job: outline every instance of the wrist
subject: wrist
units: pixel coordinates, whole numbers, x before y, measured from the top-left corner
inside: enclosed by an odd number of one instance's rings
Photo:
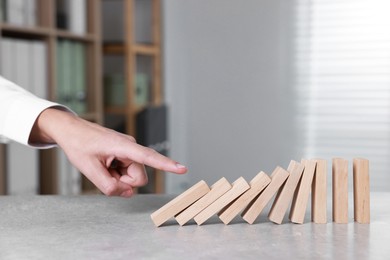
[[[58,137],[61,131],[64,131],[63,127],[64,128],[71,123],[71,121],[77,120],[75,115],[70,112],[63,110],[59,108],[51,107],[53,108],[48,108],[43,111],[38,117],[35,122],[29,137],[29,143],[32,144],[36,143],[45,144],[51,144],[60,142]]]

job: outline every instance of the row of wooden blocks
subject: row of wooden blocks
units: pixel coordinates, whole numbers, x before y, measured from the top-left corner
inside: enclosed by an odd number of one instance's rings
[[[223,177],[210,187],[202,180],[151,214],[151,218],[157,227],[174,217],[181,226],[193,218],[198,225],[202,224],[215,214],[226,224],[230,223],[240,212],[243,219],[250,224],[254,223],[257,218],[272,198],[276,195],[268,215],[270,221],[281,224],[291,203],[289,218],[293,223],[303,224],[311,190],[311,218],[314,223],[327,223],[327,161],[322,159],[302,160],[300,163],[292,160],[286,170],[278,166],[270,176],[261,171],[248,183],[242,176],[231,184]],[[369,160],[356,157],[353,161],[354,216],[354,220],[360,223],[370,223],[370,217]],[[337,223],[348,223],[348,160],[335,157],[332,161],[332,203],[333,221]]]

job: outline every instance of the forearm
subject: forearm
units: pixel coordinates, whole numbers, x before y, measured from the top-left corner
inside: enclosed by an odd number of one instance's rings
[[[63,141],[64,137],[72,128],[76,128],[75,124],[82,120],[70,112],[66,111],[60,109],[55,107],[51,107],[46,109],[38,116],[32,129],[30,134],[29,141],[30,144],[50,144],[54,143],[60,145]]]

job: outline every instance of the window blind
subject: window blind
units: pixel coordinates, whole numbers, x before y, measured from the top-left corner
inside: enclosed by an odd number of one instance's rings
[[[296,112],[300,147],[300,154],[307,158],[320,157],[330,160],[335,157],[342,157],[351,161],[353,157],[363,157],[370,160],[371,186],[373,190],[389,190],[390,178],[389,172],[390,168],[390,14],[390,1],[382,0],[296,0],[294,29],[295,53],[294,58],[296,98],[297,108]]]

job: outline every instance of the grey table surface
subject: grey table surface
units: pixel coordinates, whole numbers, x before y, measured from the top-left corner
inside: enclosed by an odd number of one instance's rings
[[[197,226],[193,221],[181,228],[173,219],[157,229],[150,218],[150,214],[173,198],[172,196],[138,195],[130,199],[107,197],[101,195],[68,197],[64,196],[0,196],[0,259],[202,259],[262,259],[390,259],[390,193],[371,193],[371,224],[358,224],[353,222],[352,205],[350,205],[350,222],[346,224],[314,224],[309,221],[310,212],[307,213],[306,222],[301,225],[289,223],[287,219],[281,226],[268,222],[265,211],[252,226],[246,223],[238,216],[232,224],[224,225],[216,216],[201,226]]]

